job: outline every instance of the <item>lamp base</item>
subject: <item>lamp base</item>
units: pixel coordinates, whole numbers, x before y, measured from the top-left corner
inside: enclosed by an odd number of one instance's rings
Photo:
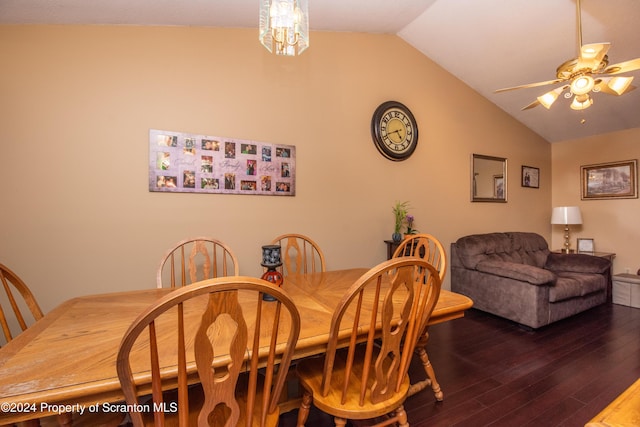
[[[571,252],[570,247],[570,231],[568,225],[565,226],[565,230],[564,239],[565,237],[564,247],[562,251],[563,253],[567,253],[567,254]]]

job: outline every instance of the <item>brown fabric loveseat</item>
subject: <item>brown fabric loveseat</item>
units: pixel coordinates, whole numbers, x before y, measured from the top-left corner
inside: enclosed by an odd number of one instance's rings
[[[461,238],[451,245],[451,290],[465,295],[474,300],[474,308],[494,314],[535,329],[578,313],[603,303],[607,300],[607,288],[610,278],[611,263],[608,259],[582,254],[568,254],[552,253],[543,237],[535,233],[519,232],[507,232],[470,235]]]

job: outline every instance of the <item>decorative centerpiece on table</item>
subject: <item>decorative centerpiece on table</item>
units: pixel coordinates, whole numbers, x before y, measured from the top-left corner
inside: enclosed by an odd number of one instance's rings
[[[261,265],[268,269],[264,273],[261,278],[271,283],[276,287],[280,287],[284,281],[281,272],[276,269],[282,265],[281,256],[281,245],[266,245],[262,247],[262,261]],[[271,301],[275,301],[275,298],[265,293],[262,300]]]
[[[412,229],[414,218],[408,212],[410,205],[408,201],[401,202],[397,201],[394,206],[392,210],[394,214],[395,219],[395,223],[394,232],[392,235],[392,240],[395,242],[399,242],[403,240],[402,231],[406,221],[407,223],[407,234],[412,234],[416,232]],[[411,218],[411,223],[407,222],[408,216],[412,217]]]

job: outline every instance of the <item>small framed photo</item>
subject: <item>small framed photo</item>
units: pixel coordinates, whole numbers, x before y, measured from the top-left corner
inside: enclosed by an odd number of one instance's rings
[[[581,175],[582,187],[581,196],[582,200],[613,199],[638,198],[637,185],[637,160],[631,160],[608,163],[581,166]]]
[[[539,188],[539,168],[528,166],[522,165],[522,172],[521,183],[522,187]]]
[[[494,198],[497,199],[505,199],[504,184],[504,176],[502,175],[494,175]]]
[[[577,252],[582,253],[593,253],[594,251],[594,239],[590,238],[578,238],[577,241]]]

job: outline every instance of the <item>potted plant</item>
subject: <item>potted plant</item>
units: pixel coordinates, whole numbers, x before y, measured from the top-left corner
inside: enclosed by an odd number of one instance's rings
[[[409,214],[406,216],[407,230],[405,234],[406,235],[412,235],[418,233],[418,229],[413,228],[413,225],[415,218],[413,215]]]
[[[401,232],[403,224],[408,214],[409,205],[408,201],[401,202],[397,201],[393,207],[392,211],[394,215],[395,221],[394,233],[392,235],[392,239],[394,242],[398,242],[402,241],[402,234]]]

